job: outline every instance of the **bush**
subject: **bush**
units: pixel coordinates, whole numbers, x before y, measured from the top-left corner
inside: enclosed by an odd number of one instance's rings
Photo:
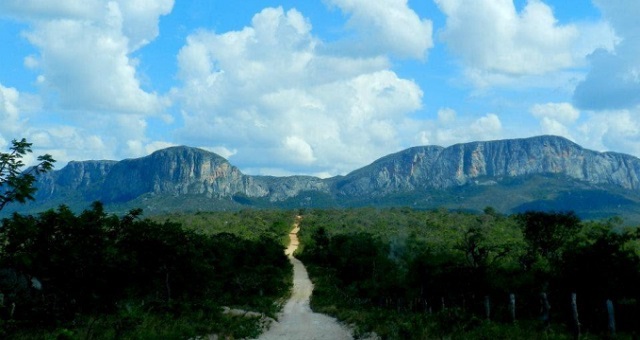
[[[218,315],[222,304],[246,306],[265,313],[274,314],[274,302],[288,292],[291,268],[282,250],[279,237],[249,240],[227,233],[205,235],[183,228],[179,223],[167,222],[161,223],[139,218],[141,211],[135,210],[121,218],[105,214],[101,203],[94,203],[91,208],[76,216],[65,206],[33,216],[14,215],[2,221],[0,232],[0,292],[4,295],[0,307],[0,320],[9,332],[30,329],[58,329],[63,339],[69,332],[65,328],[73,329],[87,320],[109,320],[111,315],[122,315],[110,327],[116,335],[128,334],[145,325],[147,318],[159,320],[193,317],[206,309]]]

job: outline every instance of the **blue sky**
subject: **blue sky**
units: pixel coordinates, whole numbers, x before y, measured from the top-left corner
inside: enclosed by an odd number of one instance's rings
[[[202,147],[225,157],[247,174],[306,174],[324,176],[344,174],[387,154],[413,146],[432,144],[445,146],[468,141],[526,137],[543,134],[561,135],[591,149],[640,155],[640,26],[636,24],[640,3],[636,0],[323,0],[319,1],[111,0],[74,1],[6,0],[0,3],[0,148],[6,149],[12,139],[25,137],[34,144],[34,154],[51,153],[62,168],[69,160],[120,159],[144,156],[160,148],[176,145]]]

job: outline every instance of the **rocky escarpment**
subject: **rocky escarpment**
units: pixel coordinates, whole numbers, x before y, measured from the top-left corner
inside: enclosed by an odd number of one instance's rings
[[[565,175],[571,178],[596,184],[609,184],[632,190],[640,189],[640,160],[632,156],[609,152],[603,153],[585,149],[564,138],[552,136],[541,136],[531,138],[458,144],[446,148],[430,146],[412,148],[385,157],[364,168],[355,171],[336,182],[336,189],[341,196],[362,195],[382,196],[390,193],[432,188],[437,189],[444,189],[484,180],[493,181],[505,178],[538,174],[550,174]]]
[[[259,192],[248,192],[245,194],[249,197],[267,197],[272,202],[276,202],[285,200],[289,198],[295,197],[302,192],[319,192],[327,194],[330,194],[330,187],[327,181],[316,177],[308,176],[291,176],[283,177],[261,176],[247,176],[262,188],[263,190]],[[263,195],[265,187],[267,194]]]
[[[72,162],[62,169],[42,176],[38,181],[37,204],[50,205],[73,201],[79,206],[86,206],[94,200],[100,200],[106,203],[125,203],[141,197],[171,197],[174,205],[183,196],[201,196],[200,203],[210,199],[221,199],[242,204],[253,204],[258,201],[263,206],[277,206],[280,201],[294,207],[298,198],[303,206],[324,205],[383,204],[391,197],[399,204],[421,202],[428,205],[421,197],[434,190],[441,193],[453,188],[462,188],[479,184],[501,185],[509,179],[540,175],[579,181],[581,190],[609,190],[595,186],[610,185],[640,197],[640,159],[625,154],[587,150],[564,138],[551,136],[540,136],[531,138],[458,144],[449,147],[431,146],[414,147],[382,158],[345,176],[323,179],[307,176],[274,177],[246,175],[219,155],[201,149],[186,147],[173,147],[158,151],[145,157],[120,161],[96,161]],[[534,195],[518,193],[522,199],[512,204],[524,204],[526,199],[543,199]],[[439,195],[438,204],[446,204],[446,195]],[[215,203],[203,204],[203,209],[215,209]],[[554,196],[552,188],[547,188],[547,195]],[[482,197],[476,197],[477,205],[484,201]],[[465,204],[456,198],[456,207]],[[402,195],[414,197],[403,201]]]
[[[103,200],[110,202],[127,201],[146,193],[174,195],[189,194],[203,194],[209,197],[229,196],[237,192],[260,191],[240,171],[226,160],[216,154],[193,148],[181,147],[174,147],[161,150],[143,158],[125,160],[117,163],[107,175],[102,192]]]
[[[316,191],[329,192],[329,186],[319,178],[307,176],[278,177],[245,175],[239,169],[217,154],[200,149],[181,146],[160,150],[145,157],[120,161],[95,161],[71,162],[62,169],[45,175],[39,178],[36,198],[39,202],[76,194],[87,200],[98,200],[108,203],[126,202],[145,194],[177,196],[184,195],[202,195],[209,198],[229,197],[239,195],[254,198],[266,198],[271,201],[279,201],[295,196],[302,191]]]
[[[40,176],[36,185],[37,189],[35,197],[37,201],[44,201],[71,194],[81,194],[88,199],[99,199],[99,193],[107,175],[118,161],[81,161],[83,162],[72,161],[61,170],[48,173]]]

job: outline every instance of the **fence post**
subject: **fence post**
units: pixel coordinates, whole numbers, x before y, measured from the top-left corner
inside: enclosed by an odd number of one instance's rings
[[[548,328],[550,325],[550,311],[551,307],[548,301],[547,294],[543,292],[543,293],[540,294],[541,310],[541,319],[545,328]]]
[[[615,337],[616,329],[615,319],[614,308],[612,300],[608,299],[606,301],[608,316],[608,325],[610,333],[612,337]]]
[[[571,301],[572,313],[574,324],[574,337],[575,339],[579,339],[581,334],[580,333],[580,325],[577,307],[577,298],[576,293],[572,293],[571,296]]]
[[[486,318],[489,322],[490,321],[491,311],[491,305],[490,298],[487,294],[484,299],[484,303]]]
[[[509,309],[512,323],[515,323],[516,321],[516,308],[515,304],[516,304],[515,294],[511,293],[509,296]]]

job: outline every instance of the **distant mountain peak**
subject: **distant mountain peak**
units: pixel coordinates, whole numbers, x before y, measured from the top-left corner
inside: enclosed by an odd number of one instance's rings
[[[246,175],[220,155],[203,149],[186,146],[176,146],[158,150],[148,156],[120,161],[99,161],[71,162],[64,168],[41,177],[38,181],[37,203],[31,206],[48,206],[76,201],[79,206],[87,206],[92,200],[100,200],[108,204],[128,205],[132,202],[158,202],[155,206],[165,204],[169,197],[174,203],[192,197],[198,197],[195,204],[201,209],[217,210],[220,206],[259,204],[264,207],[292,204],[298,206],[386,205],[410,201],[422,207],[433,207],[438,204],[463,206],[498,205],[504,210],[514,208],[491,194],[483,198],[483,192],[489,192],[486,185],[496,186],[503,195],[510,195],[510,201],[526,204],[527,200],[560,197],[572,197],[570,193],[561,194],[556,187],[570,187],[574,184],[582,190],[619,190],[640,203],[640,159],[626,154],[590,151],[563,137],[547,135],[527,138],[461,143],[446,147],[429,145],[413,147],[383,157],[346,175],[324,179],[308,176],[295,176],[283,177]],[[463,195],[452,195],[452,192],[471,191],[475,198],[473,203]],[[541,184],[530,186],[512,183],[525,183],[536,178]],[[608,201],[626,202],[630,199],[616,199]],[[163,210],[178,209],[174,206],[165,206]]]
[[[173,146],[162,149],[157,150],[145,157],[154,157],[170,155],[183,155],[187,157],[192,156],[204,156],[217,159],[227,160],[223,157],[214,152],[205,149],[182,145],[178,146]]]

